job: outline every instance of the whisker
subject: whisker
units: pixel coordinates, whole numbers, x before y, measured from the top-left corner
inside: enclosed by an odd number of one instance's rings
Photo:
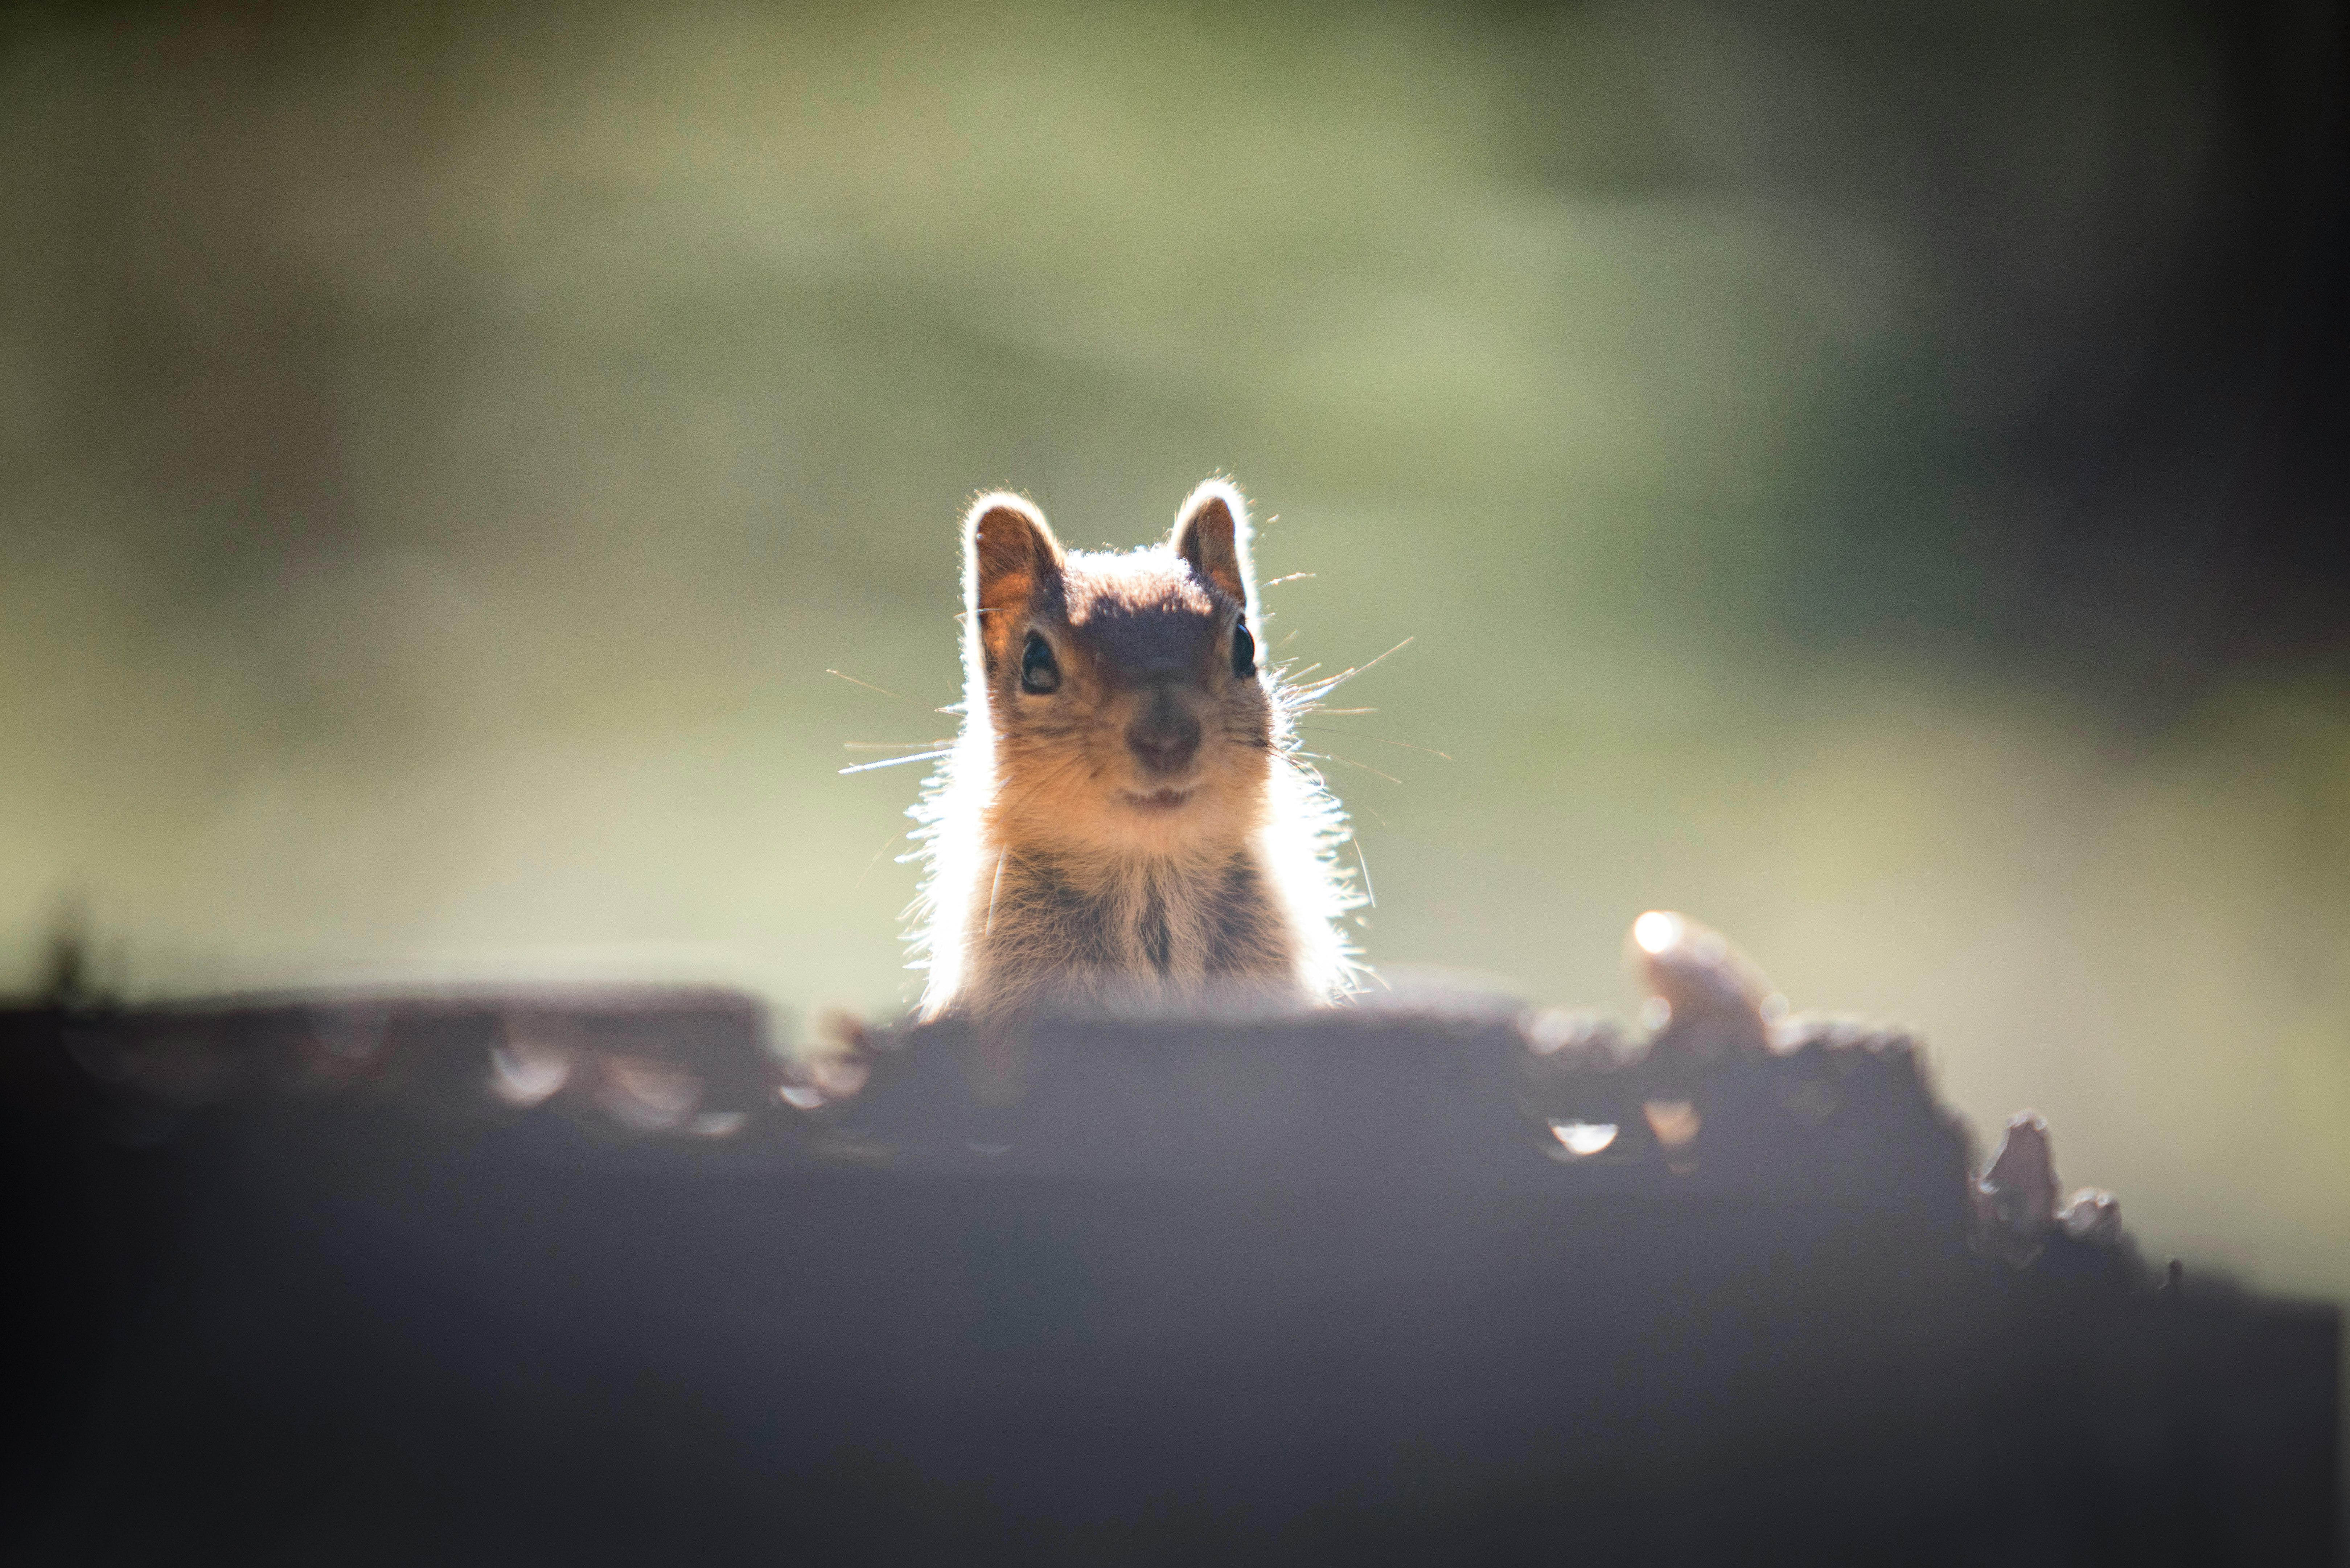
[[[1326,716],[1357,716],[1376,713],[1381,711],[1375,707],[1367,707],[1346,709],[1326,708],[1317,704],[1309,704],[1301,711],[1322,713]]]
[[[1293,629],[1283,637],[1274,647],[1271,651],[1276,653],[1299,635],[1299,631]]]
[[[1267,587],[1298,580],[1313,578],[1318,575],[1311,572],[1298,572],[1266,581],[1260,587]]]
[[[1315,790],[1328,793],[1328,783],[1319,770],[1314,767],[1305,759],[1313,754],[1291,751],[1276,753],[1281,761],[1290,766]]]
[[[1300,752],[1300,755],[1313,757],[1318,760],[1333,762],[1366,772],[1399,785],[1403,783],[1400,779],[1362,763],[1333,754]]]
[[[1409,637],[1371,660],[1318,682],[1305,694],[1310,700],[1317,698],[1343,682],[1367,671],[1414,640],[1413,637]]]
[[[1304,726],[1315,733],[1335,733],[1352,738],[1369,739],[1377,742],[1425,753],[1448,761],[1455,760],[1450,754],[1432,748],[1372,736],[1359,732],[1330,729],[1323,726]]]
[[[951,746],[951,738],[938,738],[922,742],[892,743],[849,742],[842,742],[843,749],[854,751],[903,751],[929,747]]]
[[[837,670],[827,668],[824,672],[851,683],[902,701],[911,700],[868,682],[848,676]]]
[[[1289,752],[1276,754],[1315,791],[1335,796],[1327,781],[1319,771],[1304,759],[1310,758],[1344,763],[1344,759],[1322,757],[1316,753]],[[1384,828],[1390,826],[1382,814],[1367,802],[1357,798],[1347,802],[1345,808],[1349,812],[1358,812],[1368,815]]]
[[[1368,907],[1375,909],[1377,906],[1376,893],[1359,837],[1350,839],[1357,855],[1359,867],[1362,872]]]
[[[951,749],[920,753],[845,767],[837,771],[843,775],[858,774],[909,763],[942,758],[951,754]]]
[[[903,836],[902,832],[894,832],[876,852],[852,887],[852,892],[859,888],[884,854]]]

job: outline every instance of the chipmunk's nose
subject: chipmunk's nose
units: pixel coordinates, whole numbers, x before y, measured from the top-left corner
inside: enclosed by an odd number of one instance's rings
[[[1189,767],[1200,746],[1202,731],[1199,719],[1170,690],[1159,688],[1126,729],[1126,742],[1134,757],[1147,774],[1162,777],[1179,774]]]

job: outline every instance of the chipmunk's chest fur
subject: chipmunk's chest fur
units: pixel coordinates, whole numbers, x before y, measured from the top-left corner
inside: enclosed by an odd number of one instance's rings
[[[1301,1000],[1289,929],[1270,891],[1266,871],[1245,846],[1177,858],[1149,858],[1108,866],[1079,863],[1042,849],[1006,846],[976,917],[971,1000],[983,1010],[1147,1010],[1220,999],[1255,1002]]]

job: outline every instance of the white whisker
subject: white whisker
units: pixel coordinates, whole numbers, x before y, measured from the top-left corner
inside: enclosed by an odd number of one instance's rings
[[[1414,638],[1409,637],[1371,660],[1315,683],[1305,694],[1310,699],[1317,699],[1345,681],[1362,674],[1413,641]]]
[[[900,701],[911,701],[871,683],[847,675],[837,670],[827,668],[824,672],[851,683],[892,698]]]
[[[843,775],[858,774],[914,763],[933,760],[950,755],[952,752],[949,749],[921,753],[841,768],[837,772]]]
[[[903,836],[901,832],[894,832],[876,852],[852,887],[853,891],[859,888],[884,854]]]
[[[1335,733],[1350,738],[1369,739],[1377,742],[1425,753],[1447,761],[1454,760],[1450,754],[1429,747],[1363,734],[1359,732],[1329,729],[1322,726],[1307,726],[1314,733]]]
[[[1395,784],[1401,784],[1403,781],[1367,765],[1333,754],[1300,752],[1300,755],[1314,757],[1320,760],[1332,762],[1366,772]]]

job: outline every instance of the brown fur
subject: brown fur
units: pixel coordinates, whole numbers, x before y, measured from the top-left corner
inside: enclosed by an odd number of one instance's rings
[[[1325,1002],[1346,990],[1354,967],[1333,922],[1356,901],[1329,861],[1346,826],[1320,779],[1294,756],[1293,700],[1269,668],[1242,675],[1233,665],[1237,628],[1263,629],[1250,564],[1246,504],[1233,486],[1213,480],[1193,492],[1164,543],[1124,554],[1066,552],[1031,503],[1001,493],[981,497],[965,517],[966,692],[963,734],[916,810],[930,865],[914,938],[931,970],[922,1016],[959,1012],[999,1022],[1046,1012],[1143,1012]],[[1043,693],[1024,689],[1024,652],[1032,637],[1044,639],[1058,686]]]

